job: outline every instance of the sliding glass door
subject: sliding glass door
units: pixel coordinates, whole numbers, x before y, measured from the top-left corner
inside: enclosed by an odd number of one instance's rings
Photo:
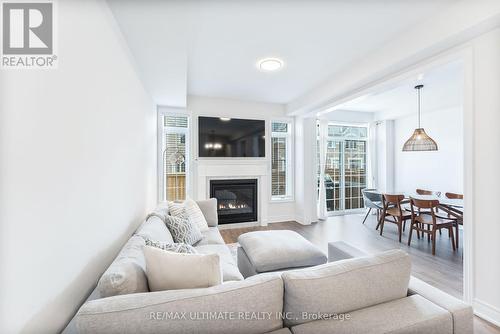
[[[328,127],[328,133],[326,139],[326,149],[325,172],[324,178],[326,193],[326,206],[328,212],[340,212],[362,208],[364,206],[361,190],[366,187],[367,175],[366,169],[367,141],[367,127],[350,126],[330,124]]]

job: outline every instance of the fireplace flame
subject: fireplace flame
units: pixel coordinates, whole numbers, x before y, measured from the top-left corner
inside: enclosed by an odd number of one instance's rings
[[[245,203],[220,203],[218,207],[219,210],[234,209],[244,209],[250,207]]]

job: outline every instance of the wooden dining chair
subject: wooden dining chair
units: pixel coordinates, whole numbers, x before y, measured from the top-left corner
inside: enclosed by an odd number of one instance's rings
[[[459,222],[457,218],[453,217],[449,214],[448,213],[448,218],[454,221],[455,229],[455,241],[457,249],[459,248]],[[463,194],[461,194],[446,192],[445,195],[446,198],[451,199],[462,199],[462,201],[464,197]]]
[[[384,222],[390,222],[395,224],[398,226],[399,242],[401,242],[402,236],[402,232],[404,231],[407,220],[411,220],[411,213],[401,208],[401,202],[404,198],[405,195],[383,194],[382,199],[383,208],[379,223],[377,226],[377,229],[380,225],[380,235],[383,235]],[[392,219],[388,218],[392,217]]]
[[[420,195],[426,195],[439,197],[441,196],[441,192],[439,191],[435,191],[420,189],[417,188],[416,191],[417,194]],[[436,212],[440,211],[438,210],[440,209],[436,208]],[[441,231],[438,232],[441,234]],[[420,210],[419,211],[420,213]]]
[[[453,252],[456,250],[455,241],[453,230],[454,224],[452,220],[440,218],[436,215],[435,210],[439,204],[439,200],[426,200],[410,198],[411,216],[411,222],[408,241],[408,245],[411,246],[412,233],[414,229],[417,233],[428,234],[428,240],[432,240],[432,254],[435,255],[436,239],[436,231],[443,229],[447,229],[451,240]],[[424,209],[425,211],[418,212],[418,209]]]

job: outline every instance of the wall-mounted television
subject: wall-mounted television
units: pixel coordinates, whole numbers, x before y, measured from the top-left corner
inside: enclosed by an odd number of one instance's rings
[[[198,119],[198,129],[199,157],[265,157],[265,120],[260,120],[241,119],[218,117],[200,117]]]

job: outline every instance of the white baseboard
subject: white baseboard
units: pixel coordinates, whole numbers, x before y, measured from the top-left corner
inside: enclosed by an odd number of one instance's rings
[[[238,228],[257,227],[263,225],[259,222],[247,222],[243,223],[238,223],[220,224],[218,226],[219,230],[229,229]]]
[[[473,303],[473,307],[475,315],[497,326],[500,326],[500,310],[495,307],[494,306],[484,302],[477,299],[475,299]]]
[[[296,220],[294,215],[281,215],[279,216],[274,216],[268,217],[268,223],[287,222]]]

